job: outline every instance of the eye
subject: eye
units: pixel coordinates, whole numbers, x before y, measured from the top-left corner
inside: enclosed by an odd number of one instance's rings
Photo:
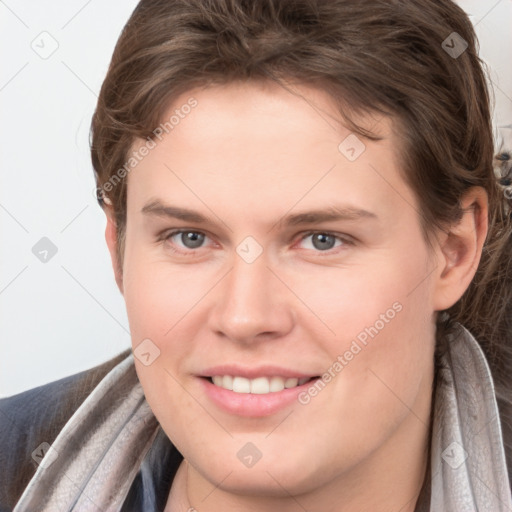
[[[178,230],[167,234],[162,238],[166,241],[169,241],[172,245],[176,245],[187,250],[193,250],[202,247],[203,243],[208,237],[203,233],[198,231],[186,230]],[[189,252],[187,251],[181,251],[177,250],[177,252]]]
[[[310,239],[310,242],[306,244],[306,249],[314,249],[321,252],[325,252],[337,247],[344,245],[354,245],[354,242],[347,237],[342,237],[329,232],[309,232],[301,238],[300,242]]]

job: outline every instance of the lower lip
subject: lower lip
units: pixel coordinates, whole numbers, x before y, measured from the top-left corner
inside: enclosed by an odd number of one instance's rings
[[[212,402],[228,413],[240,416],[253,417],[261,417],[271,415],[287,407],[297,400],[299,394],[316,382],[316,379],[311,380],[302,385],[276,392],[265,394],[237,393],[215,385],[207,379],[200,377],[205,392]]]

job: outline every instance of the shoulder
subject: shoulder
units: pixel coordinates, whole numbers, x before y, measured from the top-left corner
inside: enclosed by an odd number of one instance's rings
[[[45,442],[51,445],[70,417],[106,374],[121,361],[129,355],[131,349],[128,349],[104,363],[90,369],[0,400],[0,512],[11,510],[38,467],[36,461],[31,455],[45,448],[40,445]]]

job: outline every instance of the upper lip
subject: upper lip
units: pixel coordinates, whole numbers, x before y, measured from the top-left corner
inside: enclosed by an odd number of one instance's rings
[[[202,377],[222,376],[227,375],[243,377],[249,379],[254,379],[260,377],[269,377],[278,376],[288,378],[310,378],[318,376],[318,374],[308,373],[288,368],[280,367],[273,365],[260,365],[256,367],[246,367],[236,364],[224,364],[206,368],[198,375]]]

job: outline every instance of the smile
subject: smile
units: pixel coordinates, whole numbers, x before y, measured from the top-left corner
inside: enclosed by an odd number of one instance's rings
[[[279,376],[268,377],[264,376],[251,379],[239,376],[225,375],[216,375],[208,379],[216,386],[236,393],[251,394],[265,394],[274,393],[300,386],[313,379],[309,377],[296,378],[292,377],[287,378]]]

